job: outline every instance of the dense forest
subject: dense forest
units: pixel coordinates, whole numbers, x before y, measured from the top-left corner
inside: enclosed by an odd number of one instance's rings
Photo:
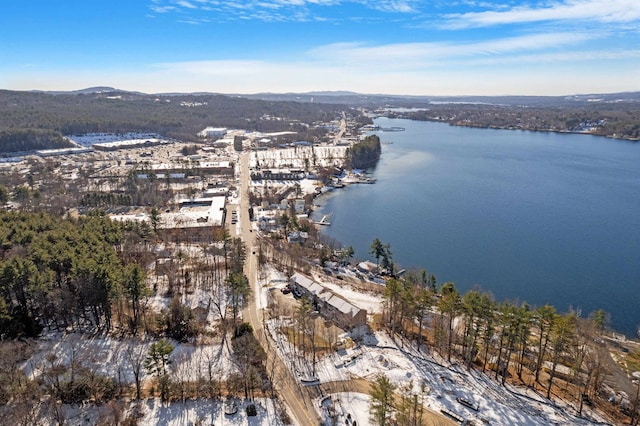
[[[334,120],[345,109],[345,105],[254,100],[218,95],[149,95],[125,92],[74,94],[51,94],[31,92],[0,91],[0,142],[12,142],[0,144],[0,152],[28,151],[32,149],[61,147],[62,136],[100,132],[111,133],[142,132],[156,133],[165,137],[188,141],[197,140],[197,133],[207,126],[224,127],[270,132],[307,129],[303,124]],[[13,141],[25,141],[24,145]]]
[[[0,131],[0,152],[11,152],[30,151],[44,149],[67,148],[74,146],[69,141],[65,139],[61,133],[57,131],[38,129],[23,129],[7,131],[8,130]]]
[[[132,266],[126,269],[113,246],[122,243],[122,230],[104,215],[93,214],[79,220],[64,220],[41,213],[26,213],[0,212],[0,219],[0,329],[0,339],[38,336],[42,326],[63,329],[74,324],[89,322],[99,327],[110,327],[112,319],[111,303],[117,295],[124,292],[119,286],[125,275],[133,273]],[[136,273],[142,278],[142,272],[139,268]]]
[[[379,137],[376,135],[369,135],[363,140],[355,144],[349,149],[347,154],[348,160],[347,162],[349,167],[359,169],[365,169],[373,167],[377,164],[381,154],[381,145]]]

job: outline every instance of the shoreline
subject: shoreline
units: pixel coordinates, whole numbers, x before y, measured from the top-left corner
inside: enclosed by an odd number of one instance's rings
[[[627,335],[626,333],[614,328],[609,328],[609,335],[606,337],[618,342],[631,342],[640,343],[640,337]],[[323,234],[323,230],[327,225],[318,224],[313,217],[316,212],[316,208],[321,206],[314,203],[308,217],[319,232]],[[320,199],[335,190],[330,190],[317,194],[313,199],[314,201]],[[351,245],[342,241],[329,236],[343,248],[349,247]],[[370,259],[362,259],[355,257],[352,259],[357,263],[366,261],[370,261]],[[399,271],[405,271],[401,264],[395,264],[395,266],[399,268]],[[538,307],[537,305],[531,305],[532,309]],[[550,306],[556,307],[556,304],[550,304]],[[489,291],[483,290],[483,292],[492,293]],[[510,300],[508,299],[503,299],[503,302]],[[525,299],[521,303],[527,303]],[[346,189],[344,188],[335,188],[338,189]],[[410,268],[414,268],[417,266],[413,266]],[[329,214],[333,215],[333,212]],[[465,293],[461,293],[462,296]],[[640,329],[638,331],[640,334]]]
[[[421,119],[398,116],[399,117],[391,117],[382,115],[381,117],[389,119],[398,119],[421,122],[429,122],[447,124],[454,127],[463,127],[477,129],[497,130],[516,131],[533,132],[548,133],[565,134],[584,135],[635,143],[636,142],[640,142],[640,138],[635,138],[623,136],[610,135],[593,133],[585,131],[558,130],[550,129],[530,128],[510,126],[485,125],[470,123],[466,124],[457,122],[450,122],[446,120],[428,119]]]

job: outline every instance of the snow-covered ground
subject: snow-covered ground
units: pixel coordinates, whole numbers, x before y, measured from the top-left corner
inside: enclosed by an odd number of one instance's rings
[[[31,358],[22,364],[22,369],[31,380],[40,376],[53,363],[60,365],[69,366],[73,362],[77,362],[84,366],[94,370],[100,375],[120,379],[122,383],[132,384],[135,380],[129,363],[127,359],[127,350],[131,353],[147,353],[150,342],[128,339],[120,340],[108,337],[89,337],[83,334],[55,332],[43,335],[37,342],[37,346]]]
[[[92,133],[81,135],[72,135],[66,137],[79,145],[90,146],[96,143],[101,143],[112,142],[135,139],[158,138],[158,134],[150,133],[131,132],[122,134],[104,133]]]
[[[298,169],[303,169],[314,166],[329,167],[342,163],[345,157],[348,146],[324,145],[314,145],[313,147],[309,146],[301,146],[275,150],[255,151],[251,156],[249,165],[252,169],[258,166],[265,168],[273,168],[288,167]]]
[[[354,290],[351,286],[341,281],[339,283],[325,278],[324,280],[318,280],[322,285],[343,297],[356,306],[362,309],[366,309],[369,314],[382,312],[382,302],[380,296],[372,293],[366,293]]]
[[[132,410],[127,408],[122,411],[129,414],[135,410],[140,416],[137,424],[141,426],[165,426],[224,425],[279,426],[283,424],[278,416],[274,402],[269,399],[258,398],[253,401],[238,401],[238,411],[234,414],[225,414],[226,401],[204,399],[187,401],[183,403],[175,402],[164,404],[158,399],[145,400]],[[67,426],[83,426],[96,423],[101,420],[110,424],[109,420],[113,421],[113,409],[109,406],[98,407],[91,405],[85,406],[65,406],[63,410]],[[251,404],[256,406],[256,416],[247,416],[246,407]]]
[[[268,306],[269,298],[269,291],[277,289],[280,290],[287,286],[289,282],[286,274],[269,265],[263,266],[263,271],[261,275],[261,279],[257,279],[257,288],[259,297],[257,299],[257,308],[263,309]]]
[[[604,421],[586,407],[586,416],[593,417],[593,421],[574,417],[575,409],[563,403],[550,401],[533,391],[508,385],[504,387],[490,376],[449,363],[425,349],[420,351],[408,342],[401,339],[394,339],[384,332],[360,332],[352,339],[360,343],[356,346],[346,345],[337,351],[318,359],[314,373],[311,363],[297,355],[293,346],[278,329],[291,321],[285,319],[270,319],[266,324],[275,345],[289,367],[300,380],[314,378],[321,382],[346,381],[352,379],[363,379],[372,383],[379,374],[386,375],[402,394],[416,394],[425,401],[425,406],[435,412],[447,411],[461,418],[473,420],[478,424],[540,425],[559,424],[589,425],[596,421]],[[53,361],[69,365],[73,360],[87,366],[102,375],[115,378],[122,383],[132,384],[134,380],[130,358],[131,354],[146,354],[150,342],[133,339],[118,339],[101,336],[92,337],[71,333],[49,333],[39,340],[34,354],[22,367],[30,378],[38,377]],[[206,424],[237,424],[268,425],[279,424],[270,401],[264,400],[258,416],[248,419],[243,409],[233,416],[224,415],[220,402],[201,400],[165,405],[154,399],[143,402],[141,424],[185,425],[202,421]],[[171,369],[176,380],[194,381],[198,376],[206,378],[209,370],[215,371],[216,379],[225,379],[236,370],[227,346],[211,344],[199,346],[174,342],[175,348],[171,356],[173,363]],[[360,425],[369,425],[368,396],[359,394],[347,394],[333,397],[335,412],[342,413],[337,424],[345,424],[347,414]],[[286,275],[270,267],[263,274],[259,283],[260,307],[267,306],[269,289],[285,287],[287,280]],[[336,284],[335,291],[368,309],[374,309],[380,298],[374,295],[363,293]],[[96,419],[100,412],[97,408],[86,407],[68,415],[73,418],[81,419],[76,424]],[[320,413],[326,420],[328,411],[317,406]],[[148,379],[143,370],[143,381]]]
[[[331,424],[343,425],[356,424],[359,426],[370,426],[369,408],[371,399],[367,394],[345,392],[332,394],[320,401],[318,406],[321,406],[321,418],[324,424],[330,425]]]
[[[379,374],[387,376],[397,389],[423,397],[426,407],[437,413],[445,411],[478,424],[544,425],[560,424],[587,425],[606,421],[588,407],[583,407],[583,418],[575,417],[576,408],[559,401],[550,401],[532,390],[508,385],[503,387],[490,373],[484,374],[475,370],[468,371],[455,363],[449,363],[436,353],[424,348],[421,352],[410,342],[400,338],[394,339],[384,332],[369,330],[363,334],[361,329],[351,339],[361,344],[351,347],[347,345],[332,353],[318,359],[314,373],[312,364],[297,354],[293,346],[280,331],[280,327],[290,325],[291,321],[287,319],[270,319],[266,324],[272,338],[281,355],[296,377],[302,380],[316,378],[321,382],[345,381],[352,379],[364,379],[372,383]],[[333,280],[331,276],[315,273],[314,279],[339,294],[354,304],[371,312],[382,312],[382,301],[380,295],[358,291],[350,287],[346,282]],[[282,288],[287,284],[287,275],[270,267],[263,280],[261,302],[263,307],[269,287]],[[358,411],[369,413],[366,398],[356,398],[357,404],[366,405]],[[368,425],[368,417],[356,420],[358,425]],[[337,424],[345,424],[345,419],[339,420]],[[326,409],[321,414],[326,416]]]
[[[69,366],[73,361],[92,370],[101,375],[112,378],[123,384],[134,384],[132,360],[144,359],[152,342],[135,339],[117,339],[109,337],[91,337],[75,333],[50,333],[38,340],[37,347],[29,360],[23,363],[22,367],[28,377],[33,379],[38,377],[53,364]],[[237,371],[227,345],[214,344],[197,346],[172,342],[174,349],[171,356],[173,374],[187,374],[186,379],[193,380],[199,377],[207,378],[209,364],[215,373],[215,378],[224,380]],[[141,373],[143,382],[149,378],[143,367]],[[55,354],[55,359],[50,358]]]
[[[266,399],[257,399],[253,401],[240,401],[237,413],[231,415],[225,413],[224,404],[219,401],[203,400],[190,401],[183,403],[173,403],[169,405],[163,405],[157,400],[150,401],[145,404],[144,416],[141,420],[140,425],[156,425],[177,426],[194,425],[199,422],[203,425],[241,425],[264,426],[275,426],[283,424],[278,417],[272,400]],[[257,415],[253,417],[246,416],[246,407],[253,403],[257,410]]]
[[[371,332],[359,346],[340,350],[317,361],[315,377],[321,382],[343,381],[358,378],[373,382],[378,375],[383,374],[404,394],[411,393],[424,398],[426,407],[435,412],[447,411],[464,419],[472,420],[479,424],[540,425],[566,424],[589,425],[605,419],[589,411],[583,414],[593,420],[573,416],[575,409],[563,403],[550,401],[533,391],[508,385],[503,387],[489,376],[474,370],[468,371],[455,364],[450,364],[433,353],[421,352],[407,342],[392,339],[384,332]],[[277,329],[281,322],[273,320],[268,325],[277,347],[290,367],[301,380],[312,376],[312,368],[306,361],[296,356],[292,346]],[[366,419],[358,419],[357,425],[365,424]],[[360,411],[368,413],[368,409]]]

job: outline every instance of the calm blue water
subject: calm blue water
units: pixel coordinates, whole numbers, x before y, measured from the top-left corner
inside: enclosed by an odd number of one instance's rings
[[[382,158],[374,173],[376,185],[354,185],[321,197],[316,216],[333,211],[332,226],[323,228],[325,234],[354,247],[358,259],[372,259],[368,253],[371,242],[376,237],[391,245],[394,261],[404,268],[423,268],[437,276],[439,282],[454,281],[459,290],[465,291],[476,286],[493,294],[497,300],[525,301],[535,306],[550,303],[563,313],[571,307],[581,310],[583,317],[600,307],[611,314],[613,328],[633,336],[640,323],[640,144],[580,135],[477,129],[449,126],[445,124],[381,118],[375,122],[382,127],[399,126],[407,128],[405,132],[378,133],[384,144]]]

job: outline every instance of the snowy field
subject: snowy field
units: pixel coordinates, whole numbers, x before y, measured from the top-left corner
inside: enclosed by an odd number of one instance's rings
[[[294,347],[278,329],[289,322],[285,319],[270,319],[266,324],[275,345],[288,366],[300,380],[316,379],[320,382],[347,381],[353,379],[363,379],[372,383],[379,374],[386,375],[402,394],[417,394],[432,411],[439,413],[444,410],[479,424],[540,425],[587,425],[604,420],[585,407],[587,418],[580,419],[573,416],[575,408],[547,400],[531,390],[509,386],[503,387],[490,376],[449,363],[427,350],[419,351],[406,341],[391,338],[387,333],[360,330],[349,337],[358,344],[352,347],[348,346],[318,360],[315,371],[309,362],[296,354]],[[131,339],[118,339],[99,336],[90,338],[74,333],[49,333],[39,340],[33,356],[21,366],[29,377],[36,378],[51,364],[51,354],[55,354],[55,362],[69,365],[72,361],[80,363],[105,376],[112,377],[125,384],[134,384],[130,354],[146,354],[150,342]],[[154,398],[144,402],[141,411],[143,425],[228,424],[279,425],[271,402],[264,399],[258,407],[258,416],[248,418],[242,408],[232,416],[225,414],[221,403],[209,400],[198,400],[164,405]],[[201,346],[172,342],[176,345],[172,355],[172,374],[176,380],[192,381],[199,377],[206,377],[209,370],[215,371],[217,379],[225,379],[236,370],[227,346],[213,344]],[[333,396],[333,412],[338,414],[338,424],[345,424],[347,418],[361,426],[369,424],[369,398],[365,395],[353,393]],[[260,307],[266,307],[269,288],[283,288],[286,284],[286,275],[270,267],[260,282]],[[96,420],[105,407],[98,408],[89,406],[83,408],[68,406],[70,424],[86,424]],[[333,289],[368,309],[373,309],[380,299],[374,295],[356,292],[341,286],[337,286]],[[328,420],[328,400],[316,405],[320,415]],[[143,381],[149,378],[143,373]]]
[[[189,401],[185,403],[173,403],[169,405],[163,405],[157,400],[145,403],[145,415],[139,425],[155,425],[178,426],[194,425],[198,423],[205,425],[230,425],[273,426],[283,425],[276,413],[276,409],[271,399],[257,399],[252,402],[244,401],[239,403],[238,410],[234,415],[225,414],[224,404],[210,400],[194,401]],[[246,407],[250,404],[254,404],[257,410],[257,415],[252,417],[247,416]]]

